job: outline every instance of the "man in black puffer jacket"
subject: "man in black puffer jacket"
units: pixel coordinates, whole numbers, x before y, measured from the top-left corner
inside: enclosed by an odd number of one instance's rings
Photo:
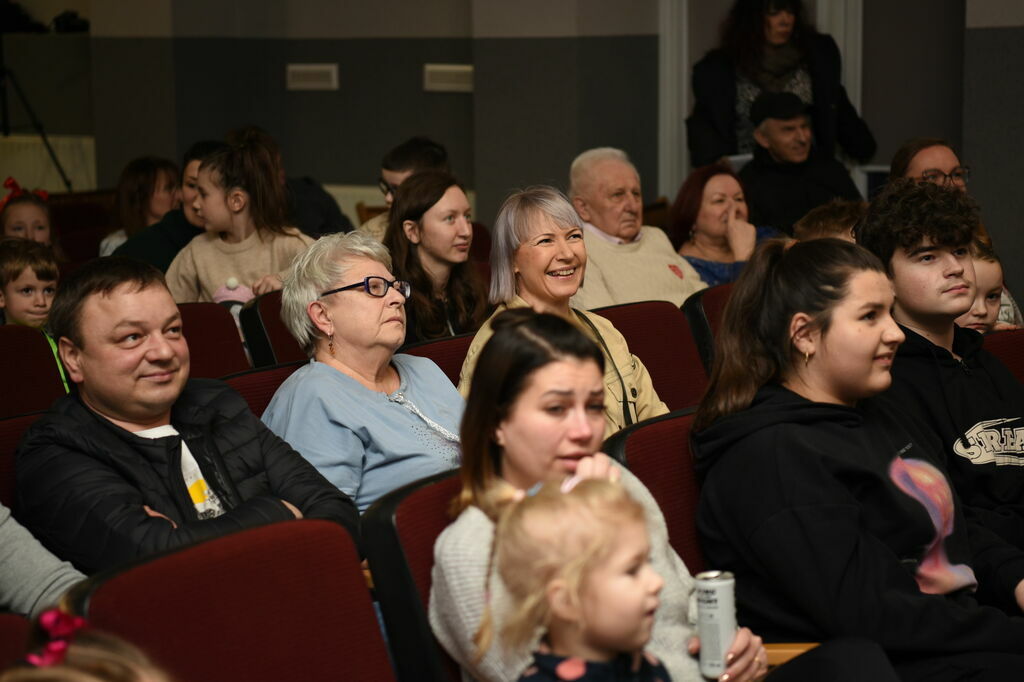
[[[95,260],[73,273],[62,285],[51,310],[50,327],[76,391],[58,400],[29,430],[17,450],[18,519],[51,551],[88,574],[142,557],[261,524],[306,517],[334,520],[356,534],[359,516],[352,501],[332,485],[286,443],[269,431],[234,391],[218,380],[188,380],[189,354],[177,308],[158,269],[129,259],[113,257]]]

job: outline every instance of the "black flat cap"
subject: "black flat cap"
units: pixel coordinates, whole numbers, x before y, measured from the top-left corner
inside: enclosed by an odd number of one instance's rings
[[[762,92],[751,105],[750,116],[751,121],[755,127],[768,118],[787,120],[807,113],[809,108],[797,95],[787,92]]]

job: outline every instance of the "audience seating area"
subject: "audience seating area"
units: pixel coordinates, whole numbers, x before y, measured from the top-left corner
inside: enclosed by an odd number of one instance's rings
[[[0,392],[0,418],[47,409],[53,401],[65,393],[57,363],[46,337],[39,330],[15,325],[1,325],[0,330],[0,356],[13,360],[5,363],[3,380],[6,388]]]
[[[714,338],[719,328],[733,284],[729,283],[701,290],[694,293],[684,302],[682,309],[687,319],[705,368],[710,374],[714,356]]]
[[[31,629],[31,622],[24,617],[8,613],[0,613],[0,670],[13,664],[24,657],[28,645]]]
[[[1020,382],[1024,382],[1024,329],[997,332],[986,336],[984,340],[984,348],[1001,360]]]
[[[342,527],[326,521],[299,520],[244,530],[90,578],[75,591],[74,607],[96,627],[132,640],[177,679],[192,682],[265,682],[344,679],[385,681],[395,679],[354,541]]]
[[[190,376],[194,378],[216,378],[250,368],[250,364],[238,332],[238,328],[230,311],[225,307],[217,303],[208,302],[204,303],[184,303],[178,305],[182,317],[183,327],[190,351]]]
[[[434,361],[452,382],[457,387],[461,370],[466,355],[476,333],[470,333],[442,339],[416,343],[402,348],[400,352],[428,358]]]
[[[262,415],[280,385],[296,370],[306,364],[305,360],[249,370],[223,377],[223,379],[246,400],[252,412],[258,416]]]
[[[433,547],[437,537],[451,521],[448,507],[460,488],[460,479],[455,472],[440,474],[409,484],[382,497],[366,511],[361,520],[364,545],[399,679],[403,682],[456,682],[459,678],[458,666],[435,641],[427,617],[433,559]]]
[[[288,330],[281,318],[281,291],[273,291],[258,297],[247,303],[240,311],[239,318],[241,329],[254,366],[263,367],[307,359],[305,353]]]

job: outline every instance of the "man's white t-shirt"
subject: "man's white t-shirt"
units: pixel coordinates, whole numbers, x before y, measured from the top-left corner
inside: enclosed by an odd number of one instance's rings
[[[198,465],[186,442],[182,438],[181,443],[181,465],[183,478],[192,501],[201,520],[215,518],[225,513],[223,505],[213,490],[208,486]],[[136,436],[152,439],[180,435],[172,425],[165,425],[134,433]]]

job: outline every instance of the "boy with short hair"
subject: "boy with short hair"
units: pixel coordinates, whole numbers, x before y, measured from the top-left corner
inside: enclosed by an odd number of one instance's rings
[[[41,243],[24,239],[11,238],[0,241],[0,307],[6,324],[16,324],[41,329],[45,325],[57,286],[58,267],[51,248]]]
[[[811,210],[793,225],[793,236],[800,241],[805,241],[822,238],[837,238],[855,242],[854,233],[854,228],[863,217],[867,208],[867,202],[837,198]]]
[[[900,181],[890,184],[871,202],[866,217],[857,230],[857,242],[880,257],[892,278],[895,292],[894,316],[906,335],[892,367],[893,383],[888,395],[922,420],[940,437],[946,453],[949,473],[969,519],[979,522],[1018,547],[1024,547],[1024,404],[1024,390],[1006,367],[982,347],[982,336],[953,322],[971,308],[975,293],[975,275],[970,252],[971,242],[979,227],[978,205],[963,193],[931,184]]]
[[[444,146],[425,137],[418,136],[409,139],[389,151],[383,158],[381,164],[381,175],[377,181],[389,210],[393,202],[395,190],[412,174],[426,170],[450,171],[447,152]],[[386,211],[371,218],[358,228],[358,231],[382,242],[388,225],[389,212]]]

